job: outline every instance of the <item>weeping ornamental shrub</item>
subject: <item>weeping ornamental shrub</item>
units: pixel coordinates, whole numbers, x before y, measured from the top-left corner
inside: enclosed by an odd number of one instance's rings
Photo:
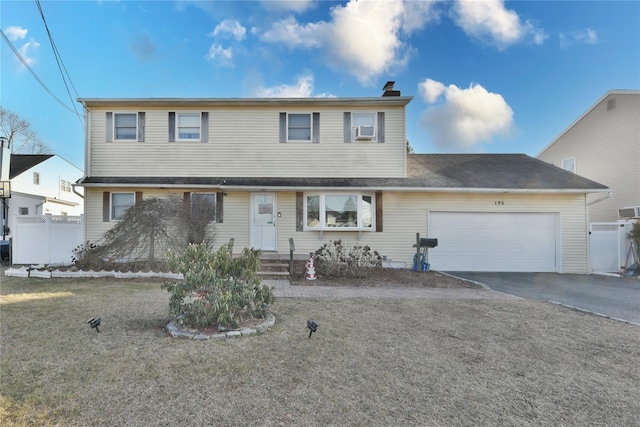
[[[240,256],[232,257],[228,245],[223,245],[218,251],[209,252],[205,243],[201,244],[190,244],[181,255],[169,254],[168,265],[171,271],[183,273],[184,280],[166,282],[161,286],[171,294],[169,304],[171,313],[179,317],[184,325],[192,327],[206,327],[217,324],[237,328],[244,316],[255,318],[264,318],[264,304],[270,304],[274,299],[273,290],[262,283],[256,274],[260,266],[260,250],[245,248]]]

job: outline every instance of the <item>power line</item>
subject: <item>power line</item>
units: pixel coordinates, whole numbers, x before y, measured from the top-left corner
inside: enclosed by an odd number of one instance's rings
[[[61,105],[66,109],[72,113],[80,117],[77,112],[73,110],[69,107],[55,95],[37,75],[30,67],[27,62],[24,58],[15,47],[8,38],[2,29],[0,29],[0,33],[5,41],[9,46],[16,56],[20,61],[31,73],[41,86]]]
[[[50,31],[47,23],[39,0],[35,0],[37,6],[41,16],[52,47],[53,52],[64,84],[76,114],[80,118],[80,114],[78,112],[72,96],[69,89],[69,85],[67,83],[67,78],[73,89],[78,99],[79,96],[59,52],[56,46],[52,35]],[[67,77],[65,79],[65,72]],[[82,126],[82,120],[80,120]]]

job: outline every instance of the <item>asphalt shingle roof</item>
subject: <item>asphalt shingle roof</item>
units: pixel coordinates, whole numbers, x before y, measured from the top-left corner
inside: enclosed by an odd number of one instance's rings
[[[21,174],[27,170],[43,162],[54,156],[53,154],[11,154],[10,163],[10,170],[9,179],[12,179]]]
[[[287,177],[283,178],[263,177],[88,177],[78,183],[90,186],[102,185],[149,186],[206,186],[228,188],[236,187],[287,188],[352,188],[425,190],[454,191],[460,189],[473,190],[492,189],[519,190],[560,191],[565,190],[581,192],[607,190],[606,186],[554,166],[524,154],[410,154],[407,159],[408,165],[407,178],[325,178]]]

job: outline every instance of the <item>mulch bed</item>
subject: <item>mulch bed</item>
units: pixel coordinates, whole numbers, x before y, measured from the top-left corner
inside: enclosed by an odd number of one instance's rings
[[[343,278],[330,278],[319,275],[316,280],[307,280],[302,277],[298,277],[291,279],[292,286],[337,286],[360,287],[398,287],[441,288],[480,288],[480,286],[474,283],[452,277],[435,271],[421,272],[405,269],[381,268],[373,270],[366,278],[345,277]]]

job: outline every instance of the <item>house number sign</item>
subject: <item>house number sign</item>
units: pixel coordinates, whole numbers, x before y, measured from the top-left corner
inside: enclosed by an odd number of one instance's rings
[[[494,205],[498,206],[502,206],[506,203],[504,201],[500,200],[496,200],[494,203]]]

